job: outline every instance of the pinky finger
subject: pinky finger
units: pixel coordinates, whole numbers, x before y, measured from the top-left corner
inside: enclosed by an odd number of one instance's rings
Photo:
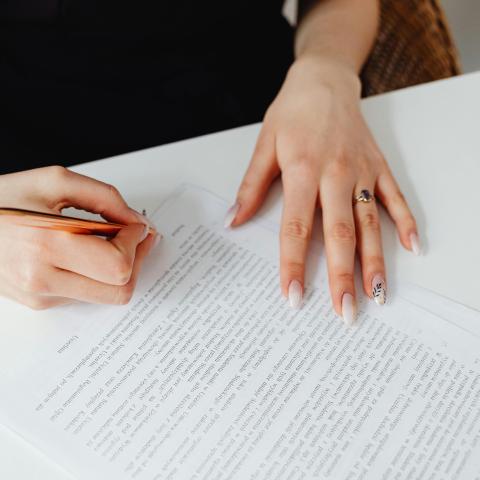
[[[387,171],[379,176],[377,182],[376,194],[381,202],[386,208],[389,214],[395,223],[402,245],[407,249],[411,251],[416,255],[421,255],[421,249],[417,226],[415,219],[397,183],[390,172]]]

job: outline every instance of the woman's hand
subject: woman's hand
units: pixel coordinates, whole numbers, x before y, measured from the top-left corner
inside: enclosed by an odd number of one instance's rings
[[[119,193],[114,187],[85,176],[74,173],[62,167],[55,166],[0,176],[0,205],[59,214],[62,209],[70,206],[100,214],[107,220],[127,225],[111,241],[92,236],[86,236],[57,231],[20,226],[5,217],[0,219],[0,294],[35,309],[44,309],[76,300],[94,303],[125,304],[130,300],[142,262],[158,238],[148,234],[148,223],[140,214],[129,208]]]
[[[415,221],[397,185],[362,116],[360,109],[360,83],[358,77],[340,65],[303,57],[293,65],[279,94],[267,112],[252,160],[238,192],[237,201],[229,215],[233,226],[240,225],[252,217],[261,205],[273,180],[281,173],[284,191],[284,206],[280,237],[281,249],[281,287],[293,307],[300,306],[303,293],[305,262],[317,201],[323,212],[323,225],[331,293],[335,310],[344,317],[347,324],[354,323],[356,308],[354,278],[354,260],[356,249],[361,261],[364,291],[382,305],[386,298],[385,270],[378,213],[375,202],[354,204],[353,199],[366,189],[382,202],[395,222],[403,246],[418,254],[419,246]]]

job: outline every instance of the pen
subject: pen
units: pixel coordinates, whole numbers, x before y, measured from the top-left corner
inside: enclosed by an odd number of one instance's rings
[[[89,220],[66,216],[40,212],[13,208],[0,208],[0,218],[11,217],[17,225],[54,230],[64,231],[77,234],[103,236],[109,238],[114,237],[125,225],[114,223]],[[155,234],[156,230],[150,226],[149,234]]]

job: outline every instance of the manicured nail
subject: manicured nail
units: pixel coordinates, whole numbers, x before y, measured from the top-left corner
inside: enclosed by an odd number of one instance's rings
[[[146,225],[150,225],[149,224],[146,217],[137,211],[131,208],[130,209],[130,210],[135,217],[137,218],[138,222],[138,223],[142,223]]]
[[[240,206],[238,202],[236,202],[233,206],[229,208],[225,217],[224,224],[224,228],[228,229],[229,228],[230,228],[239,210]]]
[[[295,309],[299,309],[301,307],[303,296],[303,289],[301,284],[298,280],[294,280],[290,283],[288,291],[288,295],[290,306]]]
[[[146,225],[145,224],[144,229],[140,242],[140,243],[142,242],[148,237],[150,229],[148,225]]]
[[[421,246],[419,238],[417,233],[412,233],[410,236],[411,249],[414,254],[414,255],[419,256],[421,255]]]
[[[345,293],[342,298],[342,316],[345,323],[347,327],[351,327],[355,323],[356,317],[356,310],[355,303],[353,295],[349,294],[350,293]]]
[[[154,241],[153,248],[156,248],[160,242],[163,238],[163,235],[157,233]]]
[[[156,231],[156,227],[150,219],[144,215],[143,215],[137,211],[131,208],[130,207],[131,212],[135,215],[138,220],[139,223],[142,223],[146,225],[150,228]]]
[[[144,217],[146,221],[148,226],[149,226],[151,232],[158,233],[157,227],[156,226],[148,217]]]
[[[381,306],[386,303],[386,283],[384,277],[378,274],[373,277],[372,283],[372,296],[377,305]]]

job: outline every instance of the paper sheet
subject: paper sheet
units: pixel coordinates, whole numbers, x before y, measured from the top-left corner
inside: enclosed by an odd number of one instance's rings
[[[19,347],[6,359],[0,352],[1,420],[78,478],[99,479],[314,479],[480,479],[480,339],[477,333],[467,331],[398,296],[384,309],[363,301],[357,328],[347,329],[332,310],[321,261],[311,262],[304,308],[293,312],[279,293],[277,235],[255,222],[232,232],[222,229],[225,203],[200,189],[185,187],[160,208],[154,219],[165,239],[151,256],[131,305],[123,307],[78,306],[59,309],[47,325],[24,333],[23,343],[37,349]]]

